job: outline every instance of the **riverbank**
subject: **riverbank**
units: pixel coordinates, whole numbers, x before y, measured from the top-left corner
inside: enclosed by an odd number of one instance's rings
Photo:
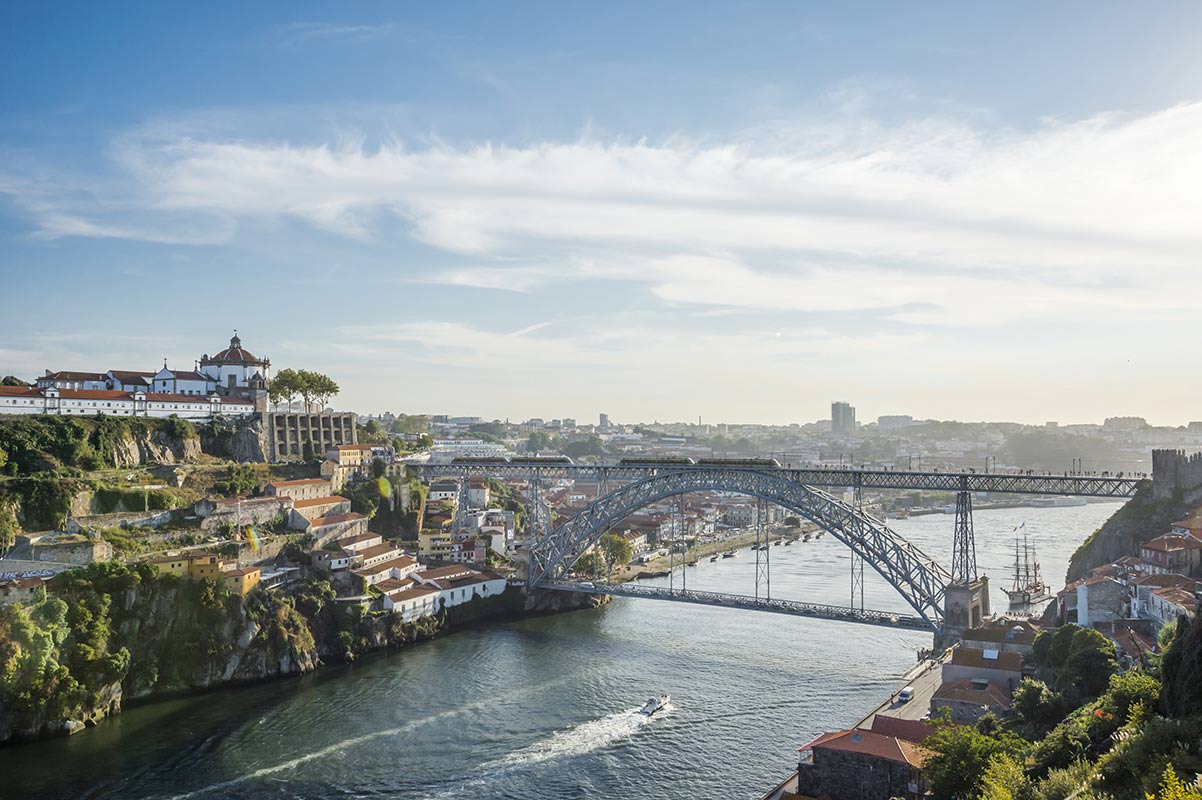
[[[422,643],[483,622],[495,623],[595,606],[604,601],[590,596],[556,592],[552,604],[528,597],[524,589],[512,586],[493,598],[480,597],[408,623],[392,612],[375,612],[336,601],[330,583],[314,578],[290,591],[258,591],[243,599],[210,583],[157,575],[149,568],[106,563],[61,576],[50,584],[51,592],[28,603],[15,603],[0,608],[0,639],[10,644],[0,655],[0,673],[9,676],[0,687],[0,745],[70,735],[121,713],[124,705],[152,703],[223,688],[250,685],[309,674],[327,665],[353,663],[367,654]]]
[[[703,559],[707,559],[731,550],[742,550],[755,544],[757,535],[753,532],[699,545],[689,549],[683,557],[678,554],[674,557],[662,556],[641,564],[632,563],[621,569],[613,571],[611,579],[615,582],[624,582],[640,578],[665,576],[673,562],[678,569],[682,562],[691,565]],[[801,535],[801,529],[788,529],[769,531],[769,543],[785,540]],[[802,544],[800,540],[795,544]]]

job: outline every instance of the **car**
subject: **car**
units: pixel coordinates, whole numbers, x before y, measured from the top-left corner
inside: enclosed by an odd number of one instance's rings
[[[898,702],[905,703],[913,699],[915,691],[912,686],[907,686],[898,693]]]

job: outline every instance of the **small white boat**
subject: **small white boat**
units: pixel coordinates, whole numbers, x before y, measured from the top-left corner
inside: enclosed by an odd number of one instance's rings
[[[666,694],[658,697],[649,698],[642,708],[637,712],[643,715],[650,716],[664,708],[670,701],[670,696]]]

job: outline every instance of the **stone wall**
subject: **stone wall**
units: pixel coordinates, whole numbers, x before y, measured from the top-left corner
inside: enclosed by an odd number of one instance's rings
[[[914,796],[907,790],[912,771],[908,766],[881,759],[870,758],[859,754],[834,750],[816,749],[813,764],[800,764],[798,772],[798,793],[804,795],[827,796],[841,800],[882,800],[886,798]]]
[[[307,454],[313,458],[322,458],[327,450],[338,445],[357,443],[357,434],[354,414],[349,412],[334,413],[270,413],[265,416],[271,443],[271,460],[276,461],[293,461],[303,459]]]
[[[110,561],[113,556],[113,548],[109,542],[81,537],[73,537],[66,539],[58,539],[45,542],[37,542],[32,545],[33,559],[40,561],[84,565],[99,561]]]
[[[1153,496],[1157,499],[1171,499],[1179,490],[1187,504],[1202,501],[1202,453],[1197,453],[1187,456],[1184,450],[1154,450],[1152,454],[1153,466]]]

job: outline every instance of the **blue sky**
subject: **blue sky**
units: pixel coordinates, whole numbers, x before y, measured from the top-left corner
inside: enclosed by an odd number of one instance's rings
[[[1202,58],[1196,45],[1202,6],[1111,4],[686,3],[320,4],[7,3],[0,7],[0,306],[0,373],[186,365],[240,331],[247,346],[283,366],[323,369],[344,386],[338,406],[363,410],[555,417],[783,422],[822,418],[831,399],[850,399],[868,419],[893,412],[944,418],[1085,421],[1128,412],[1175,425],[1202,416],[1186,346],[1198,312],[1202,218]]]

